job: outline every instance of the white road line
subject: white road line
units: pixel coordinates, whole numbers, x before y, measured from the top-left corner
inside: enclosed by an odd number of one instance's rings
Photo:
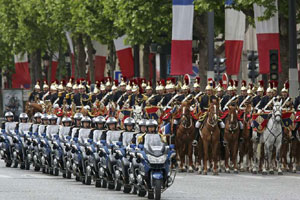
[[[0,173],[0,178],[10,178],[8,179],[12,178],[13,178],[13,177],[5,175],[1,175]]]
[[[46,179],[54,179],[58,177],[54,177],[53,175],[53,177],[45,175],[41,175],[27,174],[22,174],[21,177],[30,178]]]
[[[272,180],[278,178],[276,177],[268,177],[260,175],[236,175],[243,178],[255,179],[266,180]]]

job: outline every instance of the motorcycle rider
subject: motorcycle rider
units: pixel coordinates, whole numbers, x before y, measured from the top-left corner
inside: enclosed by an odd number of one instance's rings
[[[162,142],[167,143],[166,136],[162,134],[161,135],[158,131],[158,125],[157,121],[153,119],[149,119],[148,121],[147,119],[146,126],[146,130],[147,132],[138,137],[137,142],[139,144],[144,144],[144,139],[146,134],[159,134],[161,138]]]

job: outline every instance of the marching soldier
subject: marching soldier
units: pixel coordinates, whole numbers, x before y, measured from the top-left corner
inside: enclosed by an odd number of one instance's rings
[[[38,80],[34,88],[34,91],[30,94],[29,98],[29,102],[38,102],[38,100],[39,100],[43,97],[41,96],[42,94],[40,90],[40,83]]]

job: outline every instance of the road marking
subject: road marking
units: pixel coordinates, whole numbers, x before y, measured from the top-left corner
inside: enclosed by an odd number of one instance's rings
[[[13,178],[13,177],[5,175],[1,175],[0,173],[0,178]]]
[[[260,175],[236,175],[243,178],[257,179],[264,180],[272,180],[278,178],[276,177],[268,177]]]
[[[45,175],[41,175],[27,174],[23,174],[20,176],[26,178],[30,178],[45,179],[53,179],[58,177],[54,177],[53,175],[53,177]]]

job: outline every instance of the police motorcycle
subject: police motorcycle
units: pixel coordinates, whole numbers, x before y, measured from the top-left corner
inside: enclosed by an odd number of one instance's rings
[[[100,165],[99,174],[100,180],[102,184],[102,187],[108,187],[108,189],[115,189],[120,192],[122,185],[121,183],[117,181],[115,183],[115,172],[117,161],[116,156],[116,152],[115,154],[114,150],[117,146],[117,144],[119,141],[120,136],[123,131],[117,130],[117,120],[113,117],[109,117],[106,122],[106,124],[108,127],[108,131],[102,133],[101,138],[101,146],[99,147]]]
[[[41,158],[41,162],[43,169],[51,175],[59,176],[59,169],[54,167],[54,156],[53,145],[53,141],[58,138],[59,127],[60,127],[57,123],[57,116],[54,114],[50,114],[48,117],[48,119],[50,123],[51,124],[47,125],[44,133],[42,133],[41,146],[43,150],[43,154]]]
[[[66,173],[68,178],[71,175],[69,174],[73,174],[74,169],[73,171],[74,155],[75,151],[72,148],[72,146],[75,142],[73,140],[74,137],[77,132],[81,126],[81,118],[83,117],[82,113],[75,113],[74,117],[73,115],[73,120],[74,126],[71,127],[69,134],[70,135],[66,137],[65,150],[66,156],[65,154],[66,162]],[[80,181],[80,177],[78,176],[76,176],[76,181]]]
[[[70,179],[71,177],[71,172],[66,170],[67,158],[67,153],[65,149],[66,142],[67,143],[69,143],[69,138],[70,138],[69,134],[71,129],[72,121],[73,120],[69,117],[63,117],[62,120],[62,124],[59,128],[58,136],[56,136],[53,142],[53,151],[54,155],[53,162],[54,171],[57,171],[57,169],[62,173],[63,177],[63,178],[67,178]]]
[[[86,153],[86,149],[89,145],[89,142],[88,142],[91,131],[91,122],[92,122],[90,118],[86,116],[82,117],[81,122],[82,128],[79,129],[76,134],[75,134],[73,139],[74,143],[72,146],[72,151],[74,160],[73,161],[73,174],[77,177],[79,177],[83,184],[90,185],[92,177],[91,176],[91,167],[89,166],[88,157]]]
[[[139,142],[138,148],[136,152],[137,163],[139,163],[139,167],[136,171],[139,190],[142,189],[148,191],[148,198],[157,200],[161,199],[161,193],[173,184],[176,174],[176,170],[173,171],[171,168],[171,163],[176,163],[175,158],[176,154],[174,149],[174,145],[167,146],[165,139],[160,134],[156,134],[157,132],[157,122],[154,120],[147,120],[147,133],[143,135],[138,138]]]
[[[38,148],[39,140],[38,131],[39,127],[41,124],[41,119],[43,115],[39,112],[38,112],[34,114],[33,119],[33,123],[30,128],[29,132],[30,133],[28,134],[32,136],[28,139],[30,140],[30,144],[28,153],[30,154],[31,159],[31,163],[33,166],[35,171],[39,171],[40,169],[40,164],[38,160],[39,156],[39,146]]]
[[[30,149],[31,141],[30,139],[31,135],[30,133],[31,123],[28,123],[28,119],[29,119],[28,115],[25,113],[21,113],[19,116],[19,122],[16,126],[15,133],[16,134],[12,137],[14,145],[13,152],[13,159],[15,163],[20,163],[20,168],[23,169],[29,170],[30,169],[31,159]]]
[[[136,180],[137,178],[137,174],[135,173],[139,167],[139,163],[137,163],[137,160],[135,156],[136,150],[135,152],[138,143],[138,139],[140,135],[141,137],[146,131],[146,124],[147,120],[145,119],[141,119],[138,123],[139,132],[136,132],[133,136],[132,140],[132,144],[130,144],[129,149],[127,146],[127,155],[129,156],[130,166],[128,171],[129,173],[129,184],[133,186],[134,190],[133,191],[134,194],[137,194],[137,191],[139,196],[143,197],[145,196],[147,192],[142,188],[141,187],[138,191],[138,184]]]
[[[41,142],[43,138],[44,133],[46,132],[46,128],[49,123],[48,114],[41,114],[41,124],[40,124],[35,128],[37,128],[36,132],[33,133],[32,140],[33,151],[32,152],[33,161],[33,165],[36,171],[39,171],[42,167],[42,172],[45,173],[46,173],[46,169],[42,164],[43,150],[43,146]]]
[[[5,113],[5,120],[7,120],[3,123],[2,124],[0,138],[0,154],[1,158],[5,161],[6,165],[6,167],[11,167],[11,166],[13,163],[13,158],[12,160],[13,154],[12,156],[13,150],[13,143],[12,138],[15,133],[15,129],[17,124],[17,122],[14,122],[14,114],[10,111]],[[14,165],[12,166],[17,167],[18,165],[18,163],[14,163]]]
[[[94,119],[94,129],[92,129],[91,133],[88,140],[89,144],[86,149],[87,161],[88,159],[87,167],[87,171],[90,170],[90,172],[85,174],[90,174],[93,181],[94,179],[95,183],[95,187],[106,187],[106,185],[103,185],[100,179],[99,173],[100,165],[100,158],[98,152],[98,147],[101,146],[101,141],[100,143],[101,136],[105,128],[104,126],[105,126],[106,121],[104,117],[103,116],[99,116],[95,118]]]
[[[123,186],[123,192],[125,193],[129,193],[132,189],[132,185],[130,185],[129,178],[130,163],[129,158],[127,151],[129,151],[132,140],[136,132],[134,132],[134,128],[136,124],[134,119],[130,117],[129,117],[124,120],[124,122],[125,132],[122,132],[121,136],[117,145],[114,149],[114,153],[117,155],[115,156],[117,163],[114,171],[115,177],[115,182],[117,183],[121,183]]]

